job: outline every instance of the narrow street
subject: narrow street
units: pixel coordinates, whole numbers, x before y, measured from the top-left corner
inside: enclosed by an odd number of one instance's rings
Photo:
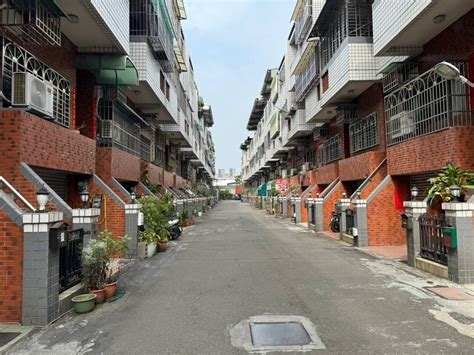
[[[474,315],[473,301],[445,301],[422,288],[438,284],[438,279],[432,281],[419,277],[405,265],[371,256],[342,243],[316,234],[306,229],[275,218],[237,201],[224,201],[186,230],[180,239],[172,244],[170,250],[149,260],[133,262],[122,276],[122,284],[127,294],[117,302],[101,305],[95,312],[81,316],[70,313],[46,329],[35,331],[12,348],[8,353],[55,354],[141,354],[166,353],[181,354],[245,353],[230,335],[233,326],[250,317],[267,314],[306,317],[313,323],[325,349],[314,352],[341,353],[470,353],[474,346],[474,330],[472,326]]]

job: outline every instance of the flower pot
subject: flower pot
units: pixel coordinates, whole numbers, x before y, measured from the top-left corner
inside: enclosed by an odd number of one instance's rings
[[[152,243],[147,245],[147,257],[150,258],[154,256],[156,252],[157,246],[157,244],[156,243]]]
[[[202,216],[202,212],[200,212],[202,211],[198,212],[198,216],[201,217]]]
[[[107,299],[111,298],[115,294],[117,287],[117,282],[113,282],[106,285],[105,292],[105,298]]]
[[[72,298],[71,301],[73,304],[74,311],[79,314],[86,313],[87,313],[93,310],[95,306],[97,297],[96,294],[82,294],[84,295],[79,295]]]
[[[147,254],[147,243],[145,242],[139,242],[138,244],[137,255],[138,259],[142,260],[146,258]]]
[[[159,245],[159,252],[163,252],[167,250],[167,242],[160,242]]]
[[[99,304],[104,302],[105,298],[105,287],[104,289],[96,290],[92,290],[91,292],[96,295],[96,299],[95,300],[96,304]]]

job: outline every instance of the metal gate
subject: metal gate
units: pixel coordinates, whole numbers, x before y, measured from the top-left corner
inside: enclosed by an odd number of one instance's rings
[[[433,216],[427,213],[419,216],[420,240],[420,255],[421,257],[443,265],[448,265],[447,253],[447,249],[444,245],[443,240],[443,227],[446,225],[444,216]]]
[[[61,292],[77,284],[81,281],[82,266],[81,255],[83,244],[83,239],[84,233],[83,229],[77,229],[68,231],[60,236],[59,261],[59,278],[60,292]]]

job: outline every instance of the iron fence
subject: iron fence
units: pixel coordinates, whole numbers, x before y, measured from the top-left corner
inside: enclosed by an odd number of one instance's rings
[[[444,216],[433,216],[427,213],[419,216],[420,242],[420,255],[421,257],[443,265],[448,265],[447,253],[447,249],[444,245],[443,240],[443,232],[442,230],[445,225],[445,220]]]
[[[83,244],[84,229],[68,230],[61,238],[59,252],[59,278],[60,292],[61,292],[81,282],[82,265],[81,256]]]

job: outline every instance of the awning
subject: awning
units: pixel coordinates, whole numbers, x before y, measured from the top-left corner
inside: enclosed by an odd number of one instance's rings
[[[267,196],[267,184],[264,184],[260,185],[257,191],[258,196]]]
[[[180,19],[187,19],[187,16],[184,4],[184,0],[176,0],[176,3]]]
[[[187,68],[185,60],[181,50],[179,47],[180,46],[175,46],[174,49],[175,56],[178,64],[179,70],[181,72],[187,72]]]
[[[128,56],[104,55],[81,55],[77,57],[77,68],[87,70],[94,71],[96,75],[96,85],[131,86],[139,86],[139,78],[137,69]]]
[[[304,5],[304,0],[297,0],[297,3],[294,9],[291,19],[291,21],[296,21],[299,16],[301,13],[303,9]]]
[[[309,41],[297,64],[294,69],[292,74],[295,75],[300,75],[301,73],[306,67],[312,56],[314,52],[316,47],[317,41]]]

